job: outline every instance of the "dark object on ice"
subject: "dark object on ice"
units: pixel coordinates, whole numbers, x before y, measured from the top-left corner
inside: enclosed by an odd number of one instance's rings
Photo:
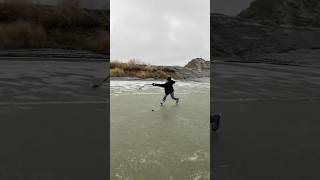
[[[221,116],[218,114],[214,114],[216,115],[210,116],[210,124],[211,128],[213,131],[217,131],[219,128]]]
[[[154,109],[151,110],[154,111]]]
[[[92,88],[97,88],[104,84],[107,80],[108,81],[110,76],[108,75],[105,79],[98,84],[96,84],[92,85]]]

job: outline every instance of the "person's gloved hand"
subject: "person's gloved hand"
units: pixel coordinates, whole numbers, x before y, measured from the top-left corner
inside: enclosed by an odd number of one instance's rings
[[[152,83],[153,86],[155,86],[155,83]]]

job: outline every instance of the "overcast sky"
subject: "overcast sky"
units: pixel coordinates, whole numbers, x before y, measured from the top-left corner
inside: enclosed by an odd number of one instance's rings
[[[149,64],[164,65],[184,65],[193,58],[201,57],[209,60],[210,52],[210,0],[133,0],[111,0],[111,60],[118,60],[122,61],[130,59],[136,59]]]
[[[250,3],[254,1],[255,0],[211,0],[211,12],[224,14],[233,16],[237,15],[243,10],[249,7]]]

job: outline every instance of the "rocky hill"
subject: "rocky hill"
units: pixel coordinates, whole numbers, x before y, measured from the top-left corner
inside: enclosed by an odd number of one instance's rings
[[[199,72],[205,71],[210,69],[210,62],[205,60],[201,58],[197,58],[195,59],[194,59],[189,62],[188,63],[185,67],[188,68],[195,70]]]
[[[259,62],[283,64],[292,64],[296,65],[307,64],[311,65],[315,64],[319,64],[320,54],[320,26],[317,25],[320,23],[320,17],[318,11],[310,7],[312,2],[316,4],[313,0],[296,1],[284,0],[277,1],[263,0],[257,0],[251,4],[249,8],[241,13],[238,17],[233,17],[220,14],[211,14],[211,60],[222,60],[244,62]]]
[[[244,18],[251,19],[259,21],[263,23],[270,23],[283,24],[295,26],[303,26],[320,27],[320,0],[256,0],[251,4],[249,8],[242,12],[241,12],[239,16]]]

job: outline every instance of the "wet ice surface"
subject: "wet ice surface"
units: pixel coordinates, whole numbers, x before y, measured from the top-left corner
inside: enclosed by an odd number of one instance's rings
[[[108,95],[107,86],[100,88],[93,89],[91,85],[103,80],[107,74],[107,62],[64,62],[63,60],[55,61],[55,59],[42,61],[32,58],[38,61],[0,61],[0,121],[1,133],[0,140],[1,144],[0,153],[0,179],[44,179],[48,180],[67,179],[108,179],[106,170],[109,165],[108,144],[109,139],[107,135],[109,119]]]
[[[243,64],[239,63],[218,63],[213,65],[212,69],[212,76],[211,80],[212,84],[212,91],[214,102],[254,101],[275,99],[273,100],[286,100],[309,99],[315,99],[319,97],[320,75],[319,69],[315,68],[296,66],[275,65],[258,63]]]
[[[319,179],[320,175],[318,170],[320,145],[319,117],[320,95],[320,76],[319,69],[310,67],[278,65],[262,64],[219,63],[215,64],[211,64],[211,88],[211,94],[213,95],[211,99],[211,111],[217,113],[222,113],[222,116],[219,130],[211,134],[211,153],[212,163],[210,166],[212,171],[211,178],[220,180],[241,179],[252,180],[289,179],[293,180],[308,179]]]
[[[51,102],[55,101],[62,102],[73,102],[77,101],[82,102],[106,101],[105,91],[106,87],[92,90],[91,85],[97,83],[105,78],[107,73],[107,62],[80,62],[36,61],[2,61],[0,63],[0,103],[4,104],[9,103],[45,102]]]
[[[150,84],[155,81],[111,81],[110,85],[111,95],[111,180],[121,179],[140,180],[159,179],[186,180],[209,179],[209,161],[210,157],[209,140],[209,105],[210,101],[209,96],[209,82],[197,82],[179,81],[174,85],[176,97],[180,97],[180,102],[177,106],[169,96],[163,108],[158,105],[165,91],[161,88],[148,85],[140,90],[138,88],[145,84]],[[161,80],[155,83],[162,83]]]
[[[161,96],[164,92],[162,88],[152,86],[152,82],[160,84],[165,82],[163,81],[142,81],[144,80],[138,81],[124,81],[118,80],[120,81],[112,81],[110,88],[111,94],[116,95],[122,95],[143,94],[161,94]],[[201,94],[204,93],[208,93],[208,88],[210,88],[210,82],[206,81],[205,82],[187,81],[178,81],[174,86],[174,88],[178,90],[174,93],[177,94],[184,94],[197,93],[197,92]]]

